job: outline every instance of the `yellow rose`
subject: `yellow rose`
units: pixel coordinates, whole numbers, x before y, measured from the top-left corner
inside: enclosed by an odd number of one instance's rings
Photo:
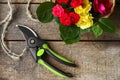
[[[89,0],[83,0],[83,1],[82,5],[78,6],[79,7],[74,8],[75,13],[79,14],[83,14],[88,13],[91,9],[91,2],[90,4]]]
[[[91,9],[91,2],[88,1],[90,0],[83,0],[83,1],[82,5],[78,6],[79,7],[74,8],[75,13],[79,14],[80,16],[80,17],[79,21],[75,24],[82,29],[85,29],[91,27],[93,25],[93,21],[92,18],[93,20],[92,14],[89,13],[89,12]]]
[[[89,14],[80,15],[80,17],[79,21],[75,24],[82,29],[86,29],[92,26],[93,25],[93,21],[92,18],[93,20],[92,14],[88,13]]]

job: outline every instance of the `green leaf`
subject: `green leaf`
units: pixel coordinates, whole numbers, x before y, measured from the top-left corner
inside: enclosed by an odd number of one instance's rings
[[[55,21],[59,24],[60,24],[59,18],[58,17],[54,17]]]
[[[61,35],[62,40],[67,44],[71,44],[79,41],[80,40],[80,36],[77,36],[76,38],[64,40],[64,37]]]
[[[73,25],[69,27],[63,25],[59,25],[61,26],[59,27],[62,40],[67,44],[71,44],[79,41],[80,39],[80,28],[76,27],[78,26]]]
[[[97,22],[94,26],[93,24],[92,31],[95,37],[99,37],[101,34],[102,36],[103,30],[99,25]]]
[[[99,24],[101,28],[102,28],[104,32],[112,33],[116,31],[116,27],[115,23],[114,23],[110,20],[106,18],[100,18],[99,21],[100,24]]]
[[[86,29],[80,29],[81,34],[82,33],[85,33],[90,32],[90,28]]]
[[[43,2],[45,3],[41,3],[38,7],[36,11],[37,16],[39,20],[40,21],[44,23],[45,23],[49,22],[53,20],[52,9],[54,5],[54,3],[50,2]]]

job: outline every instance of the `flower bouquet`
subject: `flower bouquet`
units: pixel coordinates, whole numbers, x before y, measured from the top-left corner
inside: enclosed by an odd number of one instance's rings
[[[54,19],[58,24],[59,25],[60,35],[63,41],[67,44],[71,44],[79,41],[80,39],[80,34],[83,32],[92,32],[95,37],[99,37],[101,35],[105,32],[111,33],[115,32],[116,28],[115,24],[109,19],[108,18],[112,12],[114,8],[115,2],[115,0],[55,0],[54,2],[52,1],[40,3],[36,11],[39,22],[40,21],[44,23],[46,23],[50,22]]]

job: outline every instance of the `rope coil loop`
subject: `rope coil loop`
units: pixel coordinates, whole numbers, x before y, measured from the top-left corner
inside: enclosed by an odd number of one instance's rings
[[[19,55],[11,51],[8,47],[5,42],[5,38],[7,30],[8,27],[13,18],[13,15],[15,11],[12,7],[11,4],[11,0],[7,0],[9,9],[10,10],[8,14],[4,19],[4,21],[3,19],[0,23],[0,25],[3,25],[3,30],[1,36],[1,45],[3,50],[8,56],[14,60],[20,60],[20,57],[23,56],[23,55],[27,48],[26,47],[20,55],[19,53]],[[14,8],[15,8],[15,7],[14,6]]]

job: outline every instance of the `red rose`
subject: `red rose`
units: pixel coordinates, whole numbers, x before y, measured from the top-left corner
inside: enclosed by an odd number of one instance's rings
[[[61,15],[64,11],[64,10],[61,5],[58,4],[56,5],[52,8],[52,14],[56,17],[60,17]]]
[[[110,14],[109,13],[111,9],[113,4],[109,1],[111,0],[94,0],[93,5],[95,12],[97,12],[104,15]]]
[[[60,18],[60,23],[66,26],[70,26],[71,24],[71,19],[68,13],[63,13]]]
[[[71,7],[75,8],[81,5],[83,1],[84,0],[71,0],[70,4],[71,6]]]
[[[68,14],[71,12],[67,9],[64,9],[64,12]]]
[[[67,4],[69,0],[56,0],[56,2],[60,4],[60,3],[64,3]]]
[[[71,19],[71,23],[73,24],[77,23],[80,18],[81,17],[77,14],[73,12],[72,12],[69,14]]]

